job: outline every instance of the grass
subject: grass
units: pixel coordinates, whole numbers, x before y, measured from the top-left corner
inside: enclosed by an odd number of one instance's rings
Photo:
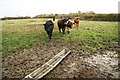
[[[70,34],[66,33],[65,35],[59,34],[57,27],[57,25],[55,22],[55,27],[53,32],[52,41],[56,43],[58,41],[62,42],[63,43],[70,43],[68,42],[72,41],[80,43],[84,43],[81,45],[77,47],[81,47],[86,50],[91,51],[96,51],[97,49],[98,48],[103,47],[103,46],[115,41],[118,41],[118,26],[117,22],[113,22],[97,21],[80,21],[80,26],[78,28],[74,27],[71,29],[71,33]],[[8,53],[13,52],[14,52],[18,49],[28,47],[38,43],[42,44],[43,43],[47,43],[48,39],[47,35],[42,25],[46,20],[47,19],[26,19],[22,20],[10,20],[2,21],[2,46],[3,44],[2,52],[3,56],[8,55]]]

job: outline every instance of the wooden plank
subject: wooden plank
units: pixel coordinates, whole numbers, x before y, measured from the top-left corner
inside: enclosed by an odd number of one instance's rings
[[[52,70],[65,58],[70,52],[69,50],[66,54],[66,52],[64,48],[61,52],[56,55],[51,59],[39,68],[34,71],[25,77],[24,79],[28,78],[39,79],[46,75],[48,73]]]

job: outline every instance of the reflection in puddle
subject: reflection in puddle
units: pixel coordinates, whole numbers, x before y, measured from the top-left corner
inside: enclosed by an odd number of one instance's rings
[[[103,72],[112,74],[113,79],[114,78],[118,78],[118,54],[114,51],[108,51],[104,52],[104,54],[97,54],[90,56],[92,57],[87,58],[83,58],[83,60],[86,60],[84,61],[90,63],[91,66],[98,66],[101,72],[102,71]]]

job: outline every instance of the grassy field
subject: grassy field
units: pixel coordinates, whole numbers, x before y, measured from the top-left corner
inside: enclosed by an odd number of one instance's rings
[[[77,42],[84,43],[80,46],[77,47],[82,47],[84,49],[88,51],[95,51],[99,48],[104,46],[105,45],[112,43],[110,42],[118,41],[118,24],[117,22],[113,22],[97,21],[80,21],[80,26],[78,28],[74,27],[72,29],[70,34],[66,33],[65,35],[59,34],[56,23],[55,21],[55,26],[51,42],[53,42],[57,43],[58,41],[62,43],[68,43],[72,41]],[[46,32],[45,32],[42,24],[47,20],[45,19],[23,19],[19,20],[8,20],[2,21],[2,52],[3,56],[5,56],[9,54],[7,53],[14,52],[18,49],[26,48],[27,47],[34,46],[36,44],[44,44],[48,42],[48,38]]]

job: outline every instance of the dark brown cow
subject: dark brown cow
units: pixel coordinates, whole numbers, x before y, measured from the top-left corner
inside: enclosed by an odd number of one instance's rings
[[[60,34],[62,29],[63,35],[65,33],[65,29],[67,25],[67,21],[69,20],[65,19],[60,19],[62,20],[58,20],[57,22],[59,30]]]
[[[59,32],[61,33],[61,28],[64,35],[65,32],[65,29],[67,29],[67,32],[70,33],[70,27],[71,29],[74,23],[70,20],[72,19],[68,18],[64,19],[58,20],[57,24],[58,23]]]

